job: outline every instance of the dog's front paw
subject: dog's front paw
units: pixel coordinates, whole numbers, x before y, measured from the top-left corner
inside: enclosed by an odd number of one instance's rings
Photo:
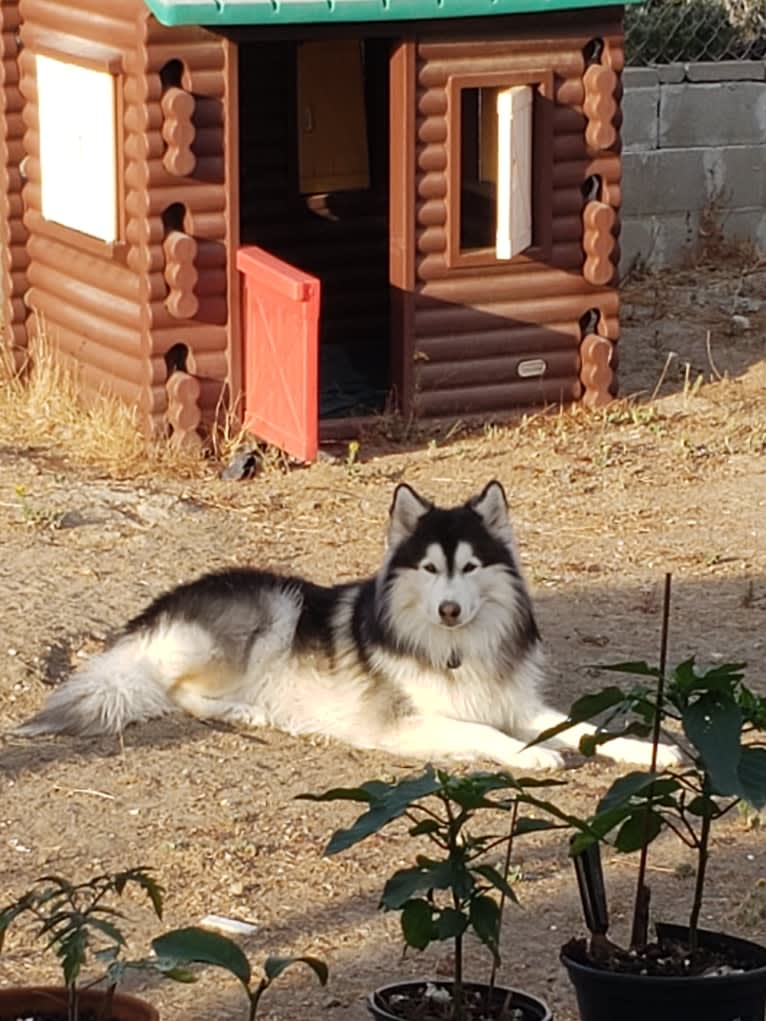
[[[629,763],[644,766],[650,766],[652,757],[652,746],[650,742],[629,738],[617,738],[601,746],[600,751],[606,756],[618,762]],[[659,770],[679,765],[683,760],[683,752],[675,745],[659,744],[658,748],[656,765]]]
[[[517,769],[544,770],[556,770],[564,767],[564,758],[560,753],[554,750],[540,746],[533,746],[524,749],[515,754],[509,765]]]
[[[659,744],[657,751],[657,757],[656,764],[658,769],[672,768],[681,765],[684,760],[684,754],[681,748],[675,745]]]

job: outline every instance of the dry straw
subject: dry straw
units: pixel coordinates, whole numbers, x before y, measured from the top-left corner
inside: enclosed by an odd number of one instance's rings
[[[206,450],[182,448],[173,443],[172,436],[148,437],[141,430],[135,410],[107,392],[89,393],[86,401],[74,368],[59,359],[43,324],[38,320],[31,334],[29,346],[18,359],[19,352],[0,347],[0,445],[14,449],[33,448],[81,465],[88,465],[111,477],[128,478],[157,472],[197,476],[210,473],[212,459],[225,461],[247,438],[223,404],[219,407],[210,447]]]

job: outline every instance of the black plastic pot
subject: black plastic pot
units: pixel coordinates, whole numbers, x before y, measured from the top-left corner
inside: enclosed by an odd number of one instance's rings
[[[428,984],[449,990],[453,987],[450,981],[433,980],[429,982],[421,980],[415,981],[395,983],[380,987],[368,996],[367,1005],[369,1013],[379,1021],[401,1021],[401,1017],[385,1008],[380,996],[386,997],[399,992],[407,994],[422,989]],[[522,1011],[524,1021],[551,1021],[552,1015],[547,1005],[541,1000],[521,991],[496,985],[493,990],[492,1003],[497,1004],[498,1012],[511,996],[510,1007]],[[486,991],[488,987],[482,983],[463,983],[466,991]]]
[[[575,988],[581,1021],[763,1021],[766,1004],[766,947],[720,933],[699,930],[699,944],[712,948],[731,948],[738,951],[757,967],[732,975],[669,977],[622,974],[606,971],[575,961],[562,952],[561,959]],[[659,936],[683,940],[688,937],[688,928],[681,926],[662,924],[657,926]]]

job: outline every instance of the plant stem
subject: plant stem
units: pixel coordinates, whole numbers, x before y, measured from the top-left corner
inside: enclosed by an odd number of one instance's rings
[[[245,988],[249,1001],[248,1021],[255,1021],[259,1001],[262,994],[269,984],[265,977],[260,980],[257,987],[252,991],[246,986]]]
[[[454,973],[453,990],[452,1017],[453,1021],[462,1021],[463,1017],[463,982],[462,978],[463,970],[463,936],[461,932],[455,938]]]
[[[461,932],[454,939],[455,948],[454,955],[454,973],[452,993],[452,1021],[463,1021],[464,1010],[463,995],[463,936]],[[443,799],[448,821],[447,835],[448,849],[448,856],[451,860],[458,852],[457,837],[460,831],[460,820],[456,820],[449,799],[445,796]],[[452,893],[453,905],[456,911],[460,910],[462,906],[457,894],[453,888]]]
[[[68,1021],[78,1021],[79,1011],[77,984],[71,983],[68,987],[68,1002],[67,1013]]]
[[[648,829],[653,800],[653,784],[648,793],[646,805],[644,840],[641,849],[636,886],[630,946],[635,949],[646,946],[648,935],[648,922],[650,891],[645,881],[648,855]],[[657,681],[655,709],[653,724],[650,772],[654,773],[656,769],[661,723],[668,641],[671,588],[671,573],[665,573],[659,667],[659,675]]]
[[[514,833],[518,812],[519,803],[514,799],[507,841],[503,872],[503,877],[507,882],[510,869],[510,861],[512,852]],[[498,953],[493,956],[490,975],[487,1008],[490,1005],[495,984],[498,961]],[[506,901],[506,895],[504,889],[500,896],[498,927],[498,952],[503,913]]]
[[[697,861],[698,859],[693,900],[689,923],[689,946],[692,950],[696,949],[698,941],[698,926],[702,903],[707,864],[709,859],[709,842],[712,820],[709,810],[703,817],[700,832]],[[709,782],[706,774],[705,793],[709,798]]]

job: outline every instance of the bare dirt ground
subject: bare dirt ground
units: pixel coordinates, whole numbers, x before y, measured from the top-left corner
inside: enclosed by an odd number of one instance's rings
[[[382,433],[362,441],[357,463],[335,462],[281,472],[276,466],[247,482],[159,476],[120,480],[75,463],[54,447],[21,450],[7,434],[0,447],[0,731],[32,712],[67,668],[163,589],[212,568],[245,563],[304,573],[324,583],[368,573],[377,566],[392,488],[404,479],[442,503],[463,500],[494,476],[505,484],[548,652],[552,699],[562,707],[600,680],[589,665],[629,658],[656,659],[662,575],[673,572],[672,661],[694,654],[704,662],[747,660],[749,683],[763,692],[766,610],[766,266],[741,271],[700,270],[648,279],[625,287],[621,371],[622,393],[642,396],[593,415],[575,411],[529,416],[504,427],[452,427],[391,442]],[[296,802],[295,795],[414,769],[412,762],[273,732],[241,733],[179,717],[128,730],[123,740],[0,740],[0,902],[20,893],[37,874],[56,872],[80,879],[98,870],[151,864],[167,890],[165,925],[191,924],[210,911],[253,922],[258,931],[244,943],[255,962],[270,952],[311,952],[327,958],[332,976],[325,990],[297,972],[264,1001],[264,1017],[362,1021],[365,991],[394,978],[433,972],[447,965],[443,951],[401,958],[397,918],[375,910],[384,877],[412,858],[409,840],[397,829],[334,859],[320,856],[331,830],[353,818],[353,807]],[[520,905],[506,914],[500,979],[544,997],[560,1021],[573,1020],[575,1002],[556,958],[561,942],[584,929],[564,839],[554,834],[517,842]],[[726,822],[715,843],[705,922],[766,940],[763,833],[742,815]],[[138,980],[133,985],[157,1002],[165,1019],[241,1018],[245,1003],[233,979],[208,971],[194,987]],[[691,896],[687,854],[661,839],[652,858],[651,879],[659,917],[683,920]],[[584,810],[618,773],[608,761],[572,759],[560,802]],[[56,979],[55,962],[42,963],[19,938],[10,940],[0,961],[0,983]],[[607,855],[614,935],[624,938],[636,863]],[[131,949],[140,954],[158,927],[141,908],[130,906]],[[488,973],[483,956],[471,950],[477,978]]]

